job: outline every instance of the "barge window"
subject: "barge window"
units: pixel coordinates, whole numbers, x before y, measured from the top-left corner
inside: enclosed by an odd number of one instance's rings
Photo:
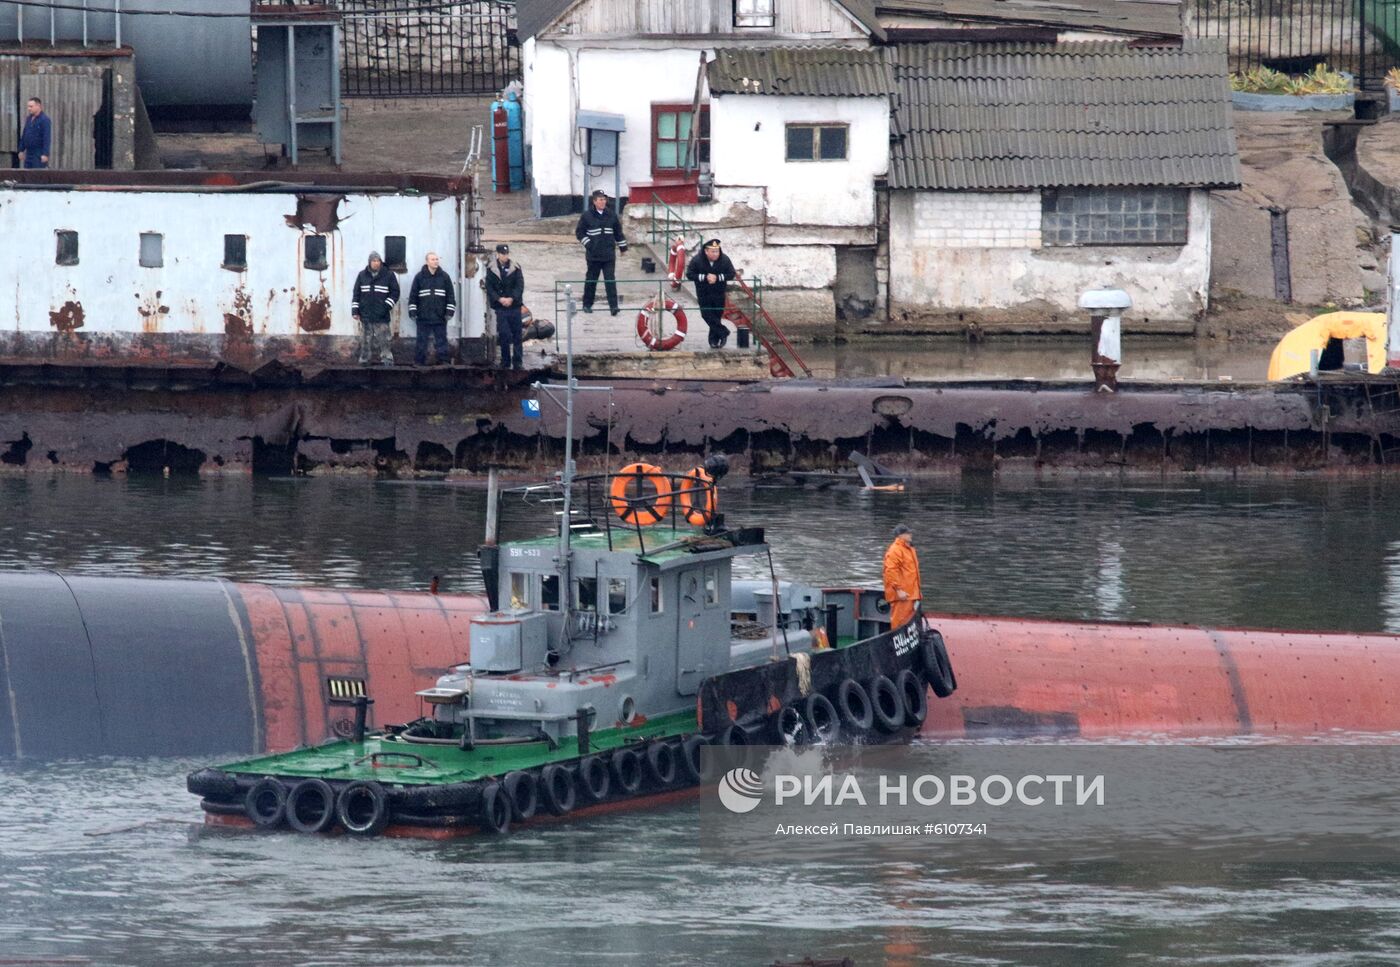
[[[787,124],[785,131],[786,146],[785,160],[789,162],[839,161],[846,160],[848,152],[848,124],[812,124]]]
[[[624,578],[608,578],[608,613],[614,615],[626,613],[628,598],[628,581]]]
[[[715,607],[719,602],[718,577],[718,568],[711,567],[705,569],[704,580],[705,591],[704,600],[706,607]]]
[[[663,612],[663,601],[660,577],[654,576],[649,579],[650,601],[650,609],[652,614],[658,614]]]
[[[159,233],[140,233],[139,264],[143,267],[163,267],[163,235]]]
[[[775,0],[735,0],[733,12],[733,26],[740,28],[761,28],[772,29],[775,25]]]
[[[390,270],[399,273],[407,272],[406,246],[406,236],[385,236],[384,243],[384,264]]]
[[[598,583],[597,578],[579,578],[576,583],[576,606],[579,611],[597,611]]]
[[[513,572],[510,575],[510,604],[512,609],[522,609],[530,607],[529,594],[529,573]]]
[[[246,247],[247,237],[243,235],[231,234],[224,234],[224,251],[222,267],[226,269],[241,271],[247,269],[247,262]]]
[[[560,609],[559,580],[558,575],[544,575],[541,580],[541,605],[543,609],[556,611]]]
[[[70,266],[79,264],[79,247],[78,232],[70,230],[56,230],[56,258],[54,262],[58,265]]]
[[[327,241],[325,235],[305,235],[304,240],[304,267],[311,270],[323,271],[328,268],[327,257]]]

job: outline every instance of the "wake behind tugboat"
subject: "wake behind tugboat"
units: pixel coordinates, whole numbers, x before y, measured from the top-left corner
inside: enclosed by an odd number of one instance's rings
[[[192,773],[187,788],[201,797],[208,822],[312,832],[441,836],[485,830],[505,834],[512,825],[677,794],[700,781],[700,749],[705,745],[789,744],[907,740],[928,715],[927,689],[944,698],[957,687],[941,636],[917,614],[893,628],[881,589],[820,589],[791,581],[734,581],[730,565],[737,556],[768,554],[762,528],[728,528],[718,510],[717,483],[728,467],[720,458],[680,476],[643,464],[525,492],[562,504],[560,535],[484,548],[485,570],[493,610],[472,620],[470,664],[455,667],[418,695],[432,711],[414,722],[365,731],[371,699],[349,683],[330,683],[333,700],[357,706],[353,738]],[[572,507],[573,486],[582,488],[581,507]]]

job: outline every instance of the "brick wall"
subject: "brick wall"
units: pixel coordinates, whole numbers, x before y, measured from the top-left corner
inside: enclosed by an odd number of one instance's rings
[[[914,195],[912,236],[916,242],[937,247],[962,248],[1041,248],[1041,198],[1039,192],[1000,193],[939,192],[919,192]]]

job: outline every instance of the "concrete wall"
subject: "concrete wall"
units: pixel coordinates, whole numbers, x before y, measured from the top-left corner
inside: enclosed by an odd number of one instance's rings
[[[1085,288],[1118,287],[1129,292],[1135,303],[1124,324],[1144,329],[1188,330],[1207,303],[1211,247],[1208,191],[1193,190],[1189,202],[1189,238],[1185,246],[1127,246],[1041,247],[1039,193],[892,192],[890,203],[890,318],[907,322],[965,312],[977,313],[977,322],[1013,321],[1032,324],[1056,314],[1068,314],[1076,326],[1083,323],[1076,299]]]
[[[407,238],[408,272],[398,276],[404,297],[395,311],[395,331],[404,336],[415,332],[403,308],[412,278],[428,249],[436,250],[458,287],[459,319],[465,311],[458,254],[460,247],[457,199],[390,195],[346,195],[338,208],[339,225],[327,235],[327,271],[303,268],[303,244],[308,233],[287,223],[298,207],[296,195],[141,191],[83,192],[13,189],[0,192],[0,237],[25,240],[0,261],[0,292],[13,293],[13,308],[0,312],[0,332],[40,333],[53,331],[275,335],[306,333],[353,336],[357,330],[350,316],[351,286],[370,249],[383,251],[385,235],[403,235]],[[246,235],[247,267],[243,272],[222,268],[225,233]],[[140,235],[146,231],[163,234],[164,266],[139,266]],[[55,265],[57,230],[78,232],[79,264]]]
[[[882,97],[807,97],[728,95],[714,97],[711,108],[711,166],[717,191],[724,186],[766,185],[768,221],[781,224],[825,226],[872,225],[875,213],[874,178],[888,171],[889,101]],[[843,161],[786,162],[785,125],[805,122],[848,123],[848,158]]]

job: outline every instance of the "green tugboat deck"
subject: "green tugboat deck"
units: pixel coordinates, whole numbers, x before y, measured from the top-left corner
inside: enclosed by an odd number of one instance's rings
[[[331,781],[375,780],[381,783],[410,786],[466,783],[503,775],[516,770],[537,769],[551,763],[575,762],[581,755],[576,736],[564,737],[553,750],[543,741],[497,745],[480,744],[470,750],[462,750],[455,742],[427,743],[385,734],[372,734],[361,743],[347,740],[221,765],[220,770],[234,775],[315,778]],[[695,733],[697,724],[694,713],[676,713],[618,728],[595,731],[589,735],[589,752],[608,752],[634,743]]]

